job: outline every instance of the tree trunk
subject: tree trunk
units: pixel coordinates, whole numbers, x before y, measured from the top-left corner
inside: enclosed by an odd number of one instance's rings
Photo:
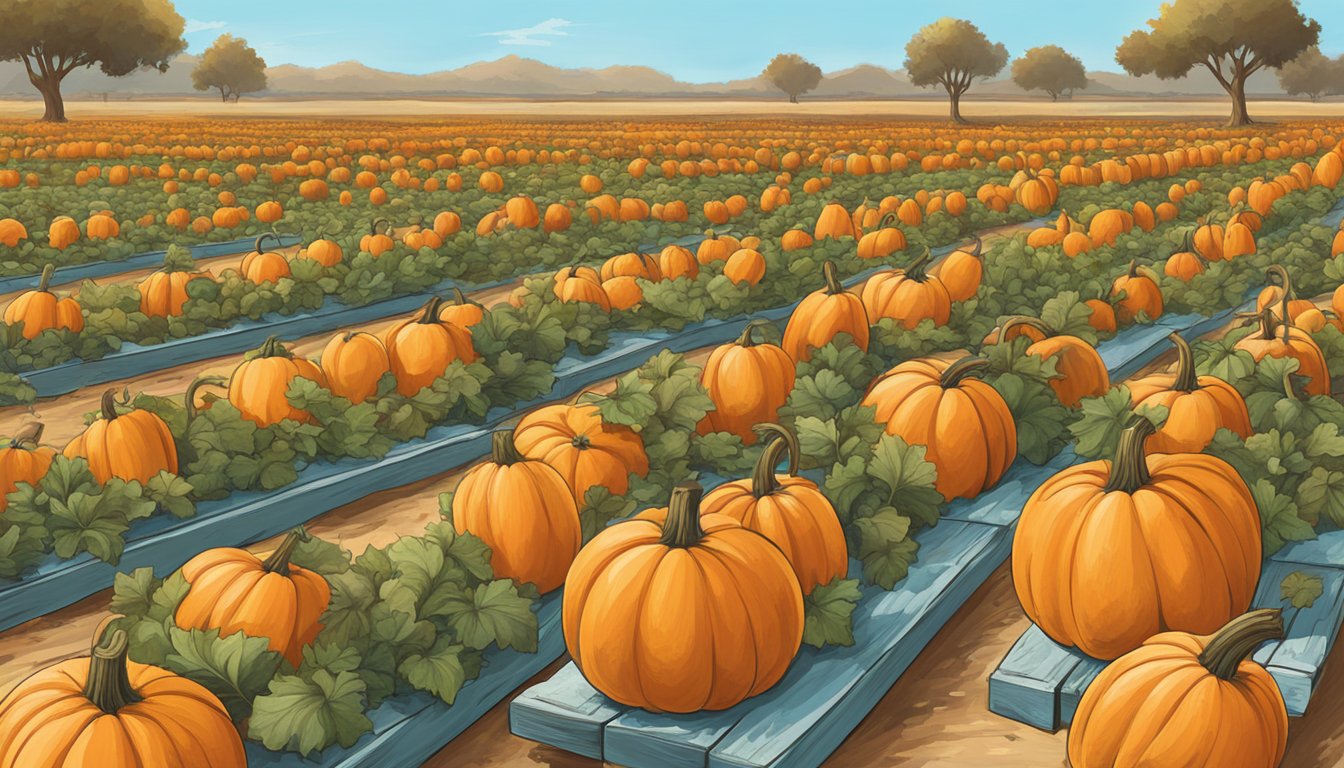
[[[53,75],[46,75],[34,84],[43,95],[45,110],[42,120],[46,122],[66,122],[63,100],[60,90],[61,80]]]
[[[1058,93],[1053,91],[1050,92],[1052,102],[1057,102],[1058,100]]]
[[[1247,125],[1253,122],[1248,113],[1245,94],[1245,75],[1230,80],[1227,90],[1232,100],[1232,105],[1228,127],[1234,127]]]
[[[969,122],[963,118],[959,109],[959,105],[961,93],[954,91],[949,92],[950,108],[950,118],[954,123],[963,124]]]
[[[795,104],[799,103],[798,98],[796,94],[790,94],[789,102]]]

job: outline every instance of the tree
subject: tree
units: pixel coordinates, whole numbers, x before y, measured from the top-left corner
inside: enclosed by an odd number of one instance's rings
[[[1294,59],[1287,62],[1279,68],[1277,76],[1281,87],[1290,95],[1302,94],[1308,96],[1313,103],[1326,95],[1344,93],[1344,55],[1334,60],[1324,56],[1316,46],[1307,49]]]
[[[777,54],[763,72],[763,76],[771,81],[775,86],[788,95],[791,103],[798,103],[798,96],[814,89],[820,82],[822,73],[819,67],[797,54]]]
[[[1055,102],[1062,93],[1086,88],[1088,84],[1086,72],[1080,60],[1058,46],[1050,45],[1029,49],[1024,55],[1013,62],[1011,70],[1012,81],[1025,90],[1042,90],[1048,93]]]
[[[30,81],[43,96],[45,107],[43,121],[64,122],[66,118],[60,89],[63,79],[75,69],[97,65],[108,76],[123,76],[141,68],[167,69],[171,59],[186,47],[183,39],[184,21],[169,0],[3,0],[4,19],[0,26],[0,60],[22,60]]]
[[[991,43],[979,29],[969,21],[944,17],[922,28],[906,45],[905,69],[912,84],[920,87],[940,85],[946,90],[950,101],[950,117],[956,123],[966,123],[959,111],[960,99],[976,78],[987,78],[1000,72],[1007,63],[1008,56],[1006,48],[1000,43]]]
[[[266,63],[246,41],[226,33],[220,36],[204,53],[192,76],[193,87],[197,90],[204,91],[214,87],[220,90],[222,101],[237,101],[242,94],[264,90],[267,86]]]
[[[1129,34],[1116,51],[1116,61],[1132,75],[1154,74],[1163,79],[1176,79],[1184,76],[1196,66],[1206,66],[1233,100],[1228,126],[1240,126],[1251,122],[1246,106],[1245,83],[1249,76],[1265,67],[1278,68],[1318,41],[1320,26],[1316,21],[1304,17],[1294,0],[1173,0],[1162,5],[1159,17],[1148,22],[1151,31],[1137,30]]]

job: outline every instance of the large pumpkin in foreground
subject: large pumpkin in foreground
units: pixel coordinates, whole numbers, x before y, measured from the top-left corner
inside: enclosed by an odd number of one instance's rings
[[[178,607],[174,621],[181,629],[219,629],[221,637],[241,632],[249,636],[267,638],[270,649],[278,652],[296,667],[302,660],[302,648],[314,640],[322,627],[320,620],[330,602],[330,587],[321,575],[290,563],[294,550],[305,535],[300,529],[288,534],[276,550],[263,560],[247,550],[227,547],[208,550],[189,560],[180,571],[191,588]]]
[[[674,489],[667,509],[655,509],[601,531],[578,555],[568,575],[563,604],[563,628],[568,651],[589,683],[616,702],[656,712],[686,713],[707,710],[723,710],[769,689],[784,675],[801,644],[803,625],[802,592],[788,560],[771,541],[724,515],[699,515],[700,485],[686,482]]]
[[[0,702],[0,764],[9,768],[51,767],[81,768],[244,768],[247,762],[242,741],[222,703],[204,686],[162,668],[129,661],[127,635],[123,629],[107,631],[110,618],[98,626],[90,656],[61,661],[26,678]]]
[[[1122,434],[1114,458],[1078,464],[1058,472],[1038,488],[1024,505],[1013,544],[1012,563],[1014,586],[1025,613],[1052,639],[1100,659],[1113,659],[1138,647],[1149,637],[1168,630],[1210,633],[1249,608],[1259,578],[1262,554],[1260,517],[1249,489],[1233,467],[1215,456],[1193,453],[1145,455],[1144,444],[1155,428],[1145,416],[1135,416]]]
[[[1284,627],[1278,610],[1260,610],[1235,618],[1210,637],[1170,631],[1150,638],[1142,646],[1107,666],[1084,692],[1069,733],[1068,755],[1072,768],[1138,768],[1142,766],[1194,766],[1250,768],[1274,768],[1285,757],[1288,723],[1285,702],[1270,672],[1249,658],[1262,643],[1283,638]]]
[[[649,472],[649,463],[643,442],[639,435],[626,426],[604,423],[597,406],[591,404],[561,405],[544,406],[528,414],[519,422],[514,432],[514,441],[519,451],[529,458],[543,461],[558,471],[572,492],[578,508],[582,509],[587,491],[594,486],[606,487],[613,495],[624,495],[629,489],[629,474],[634,473],[642,477]]]

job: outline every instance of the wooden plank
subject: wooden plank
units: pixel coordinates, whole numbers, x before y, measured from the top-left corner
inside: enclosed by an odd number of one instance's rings
[[[1290,544],[1270,557],[1275,561],[1344,569],[1344,530],[1334,530],[1317,535],[1315,539]]]
[[[590,686],[574,664],[569,663],[549,679],[523,692],[510,703],[509,711],[510,731],[519,736],[596,760],[603,759],[602,737],[605,724],[623,712],[625,708],[607,699]]]
[[[436,698],[420,692],[394,695],[369,714],[375,729],[349,748],[332,747],[306,759],[290,752],[273,752],[252,741],[246,743],[248,765],[253,768],[414,768],[422,764],[445,744],[457,736],[497,704],[512,691],[561,655],[565,649],[560,628],[561,600],[558,592],[542,598],[538,611],[539,641],[537,653],[527,654],[493,648],[485,653],[485,664],[478,679],[465,683],[451,707]]]
[[[1061,725],[1059,702],[1061,685],[1085,657],[1075,651],[1051,642],[1041,642],[1049,639],[1033,624],[1024,635],[1017,640],[1004,662],[991,674],[989,694],[989,708],[992,712],[1043,730],[1056,731]]]
[[[1299,572],[1322,578],[1323,593],[1311,607],[1300,611],[1291,607],[1285,607],[1284,618],[1288,631],[1285,641],[1257,652],[1257,661],[1267,657],[1267,667],[1276,680],[1292,715],[1298,716],[1306,713],[1324,665],[1336,641],[1344,615],[1344,571],[1337,567],[1306,566],[1290,563],[1273,562],[1265,570],[1255,604],[1262,607],[1284,607],[1280,597],[1280,583],[1290,573]]]

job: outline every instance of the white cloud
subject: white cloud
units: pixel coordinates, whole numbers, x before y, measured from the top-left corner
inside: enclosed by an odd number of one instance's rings
[[[571,21],[559,18],[552,18],[527,28],[516,29],[485,33],[482,35],[498,37],[500,45],[547,46],[552,45],[551,37],[561,37],[568,36],[567,28],[575,25]]]
[[[202,21],[194,19],[188,19],[185,24],[184,34],[191,34],[206,31],[222,29],[227,25],[222,21]]]

